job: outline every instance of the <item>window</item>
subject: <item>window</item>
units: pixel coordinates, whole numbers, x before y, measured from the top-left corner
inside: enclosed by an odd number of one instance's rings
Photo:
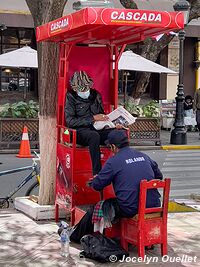
[[[26,45],[28,45],[34,48],[35,48],[35,36],[34,31],[33,29],[21,28],[8,28],[3,31],[0,31],[0,50],[1,54],[4,53],[10,52],[14,50],[18,49]],[[7,68],[6,66],[0,68],[0,86],[1,84],[0,90],[3,91],[22,91],[26,90],[26,92],[30,91],[30,79],[31,77],[30,72],[31,72],[28,68],[25,72],[25,69],[17,68]],[[26,84],[25,82],[26,79]]]

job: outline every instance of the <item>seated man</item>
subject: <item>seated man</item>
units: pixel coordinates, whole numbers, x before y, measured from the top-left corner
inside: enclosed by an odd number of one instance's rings
[[[91,181],[91,185],[95,190],[100,191],[105,187],[112,183],[116,197],[116,198],[110,200],[113,205],[115,212],[115,218],[132,217],[137,214],[138,210],[139,189],[141,180],[145,179],[149,181],[153,179],[162,179],[163,177],[158,167],[157,163],[145,154],[129,147],[129,143],[126,131],[122,130],[114,130],[108,134],[108,138],[105,143],[109,145],[114,154],[114,156],[108,159],[102,169],[95,178]],[[93,229],[92,218],[93,210],[87,212],[81,220],[75,227],[71,237],[71,241],[78,241],[83,235],[92,233]],[[146,207],[160,207],[160,195],[157,189],[152,189],[147,191],[147,198]]]
[[[106,139],[108,134],[113,129],[105,129],[97,131],[93,126],[94,122],[99,121],[105,121],[109,119],[105,114],[103,107],[101,95],[94,89],[92,88],[93,84],[92,80],[86,72],[82,71],[76,71],[73,75],[70,81],[71,87],[72,90],[68,92],[66,97],[65,112],[66,124],[68,128],[76,129],[77,133],[77,143],[84,146],[89,146],[90,155],[92,161],[93,175],[95,175],[99,172],[101,168],[100,155],[100,145],[104,145]]]

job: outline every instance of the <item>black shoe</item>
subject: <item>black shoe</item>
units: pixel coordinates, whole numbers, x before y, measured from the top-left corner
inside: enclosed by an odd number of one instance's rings
[[[153,250],[154,249],[154,245],[150,245],[152,246],[145,246],[145,249],[148,250]]]

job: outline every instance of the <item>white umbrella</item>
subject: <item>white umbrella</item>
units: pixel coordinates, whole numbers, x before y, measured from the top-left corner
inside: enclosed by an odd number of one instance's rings
[[[161,73],[176,74],[176,72],[170,69],[160,65],[141,56],[132,52],[133,51],[125,51],[127,52],[123,52],[120,58],[118,65],[118,69],[121,70],[131,70],[145,72],[157,73]],[[128,77],[129,73],[127,72],[124,73],[125,77],[125,81],[124,96],[124,106],[126,101],[127,87]]]
[[[23,68],[25,69],[24,92],[24,99],[26,98],[27,84],[27,68],[38,68],[37,51],[27,46],[26,46],[19,49],[9,52],[0,55],[0,66],[4,67]]]
[[[153,62],[139,55],[134,53],[131,51],[125,51],[127,52],[123,52],[118,64],[118,69],[121,70],[130,70],[147,72],[160,73],[164,73],[175,74],[176,72],[170,69]]]
[[[9,52],[0,55],[0,66],[8,67],[23,68],[38,68],[37,53],[37,51],[27,46],[26,46],[19,49]]]

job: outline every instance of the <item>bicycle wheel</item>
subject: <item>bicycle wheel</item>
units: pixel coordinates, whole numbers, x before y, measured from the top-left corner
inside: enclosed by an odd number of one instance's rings
[[[5,198],[0,198],[0,209],[5,209],[9,208],[9,201]]]
[[[38,181],[35,181],[28,189],[25,195],[26,196],[35,195],[39,195],[39,185]]]

